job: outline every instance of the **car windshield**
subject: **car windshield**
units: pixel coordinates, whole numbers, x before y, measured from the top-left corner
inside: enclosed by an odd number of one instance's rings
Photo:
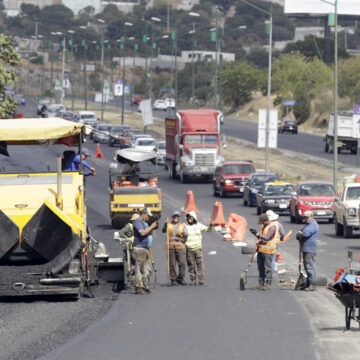
[[[225,165],[223,171],[223,172],[225,175],[230,174],[247,174],[252,173],[254,172],[254,168],[251,165],[247,164],[234,164],[230,165]]]
[[[166,143],[164,142],[159,142],[158,145],[158,149],[161,150],[165,149],[166,147]]]
[[[264,194],[267,195],[289,195],[294,191],[294,187],[291,185],[270,185],[266,186]]]
[[[97,130],[102,131],[108,131],[110,128],[110,126],[106,125],[102,125],[98,127],[97,126]]]
[[[145,139],[147,140],[139,140],[137,143],[138,146],[154,146],[154,147],[156,146],[156,142],[153,140],[148,139],[150,140]]]
[[[253,177],[253,185],[256,186],[261,186],[265,183],[269,182],[273,182],[279,180],[278,176],[272,175],[260,175],[262,176],[257,176]]]
[[[96,119],[96,116],[93,114],[83,114],[79,117],[81,117],[81,119]]]
[[[65,112],[61,114],[65,117],[71,117],[74,115],[70,112]]]
[[[296,125],[296,122],[294,121],[284,121],[284,125]]]
[[[111,130],[111,132],[116,133],[122,133],[123,131],[124,130],[120,127],[112,127]]]
[[[360,199],[360,187],[349,187],[346,194],[346,200],[356,200]]]
[[[306,196],[335,196],[336,194],[334,189],[332,185],[328,184],[303,184],[305,185],[301,185],[299,191],[299,195]]]
[[[185,143],[189,145],[193,145],[210,144],[217,144],[217,135],[185,135]]]
[[[139,134],[140,132],[141,131],[137,131],[133,130],[135,131],[126,131],[124,134],[124,136],[131,137],[135,135],[135,134]]]

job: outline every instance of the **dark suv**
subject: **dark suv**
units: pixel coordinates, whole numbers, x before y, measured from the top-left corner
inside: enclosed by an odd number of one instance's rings
[[[298,130],[298,126],[296,122],[293,120],[283,120],[278,128],[278,132],[280,133],[289,132],[295,134],[297,134]]]
[[[256,195],[257,193],[261,188],[264,183],[272,182],[280,180],[279,176],[277,174],[267,173],[254,173],[256,174],[251,174],[245,185],[243,196],[243,202],[244,206],[256,206]]]

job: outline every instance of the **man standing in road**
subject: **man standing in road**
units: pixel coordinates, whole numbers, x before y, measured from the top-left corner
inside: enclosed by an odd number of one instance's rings
[[[296,237],[300,242],[301,249],[303,258],[303,262],[305,270],[307,274],[307,287],[303,290],[312,291],[316,290],[316,267],[315,263],[317,246],[317,240],[318,236],[319,228],[318,224],[315,219],[312,211],[309,210],[304,212],[306,224],[302,229],[302,230],[297,233]]]
[[[282,241],[286,234],[285,233],[282,223],[278,220],[279,216],[278,214],[271,210],[267,210],[266,213],[267,216],[269,221],[274,223],[276,221],[278,225],[279,232],[279,236],[280,236],[279,240]],[[276,262],[276,253],[272,255],[272,271],[275,272]]]
[[[172,219],[171,223],[167,217],[163,227],[162,232],[167,234],[167,246],[169,250],[169,256],[170,278],[172,286],[181,285],[187,285],[184,279],[185,277],[185,244],[187,236],[187,230],[184,224],[180,222],[180,214],[177,210],[172,213]],[[178,263],[179,271],[179,275],[176,274],[176,263]]]
[[[208,232],[212,230],[212,225],[206,226],[198,222],[197,221],[197,216],[194,210],[186,214],[186,219],[187,223],[185,225],[188,235],[186,242],[186,257],[189,271],[190,275],[191,285],[196,285],[196,277],[195,264],[196,264],[198,276],[198,284],[203,286],[204,282],[204,265],[202,247],[202,232]]]
[[[157,228],[158,222],[153,222],[149,227],[148,223],[152,214],[149,208],[144,208],[141,212],[140,217],[136,220],[135,220],[133,225],[134,231],[134,242],[133,257],[135,261],[135,293],[138,294],[142,293],[143,288],[147,293],[151,293],[150,284],[150,278],[152,271],[152,262],[150,250],[151,246],[152,239],[151,232]]]
[[[258,246],[258,255],[257,259],[259,275],[259,283],[257,288],[263,290],[271,290],[272,280],[272,258],[275,253],[276,255],[276,243],[280,239],[278,222],[274,219],[270,222],[266,214],[261,214],[259,218],[259,224],[263,224],[261,230],[258,234],[259,241]]]
[[[80,156],[75,153],[68,158],[66,163],[65,166],[65,171],[80,171]],[[88,164],[85,160],[90,156],[88,149],[84,148],[82,148],[82,166],[87,168],[92,172],[85,173],[84,176],[95,175],[96,175],[95,169]]]

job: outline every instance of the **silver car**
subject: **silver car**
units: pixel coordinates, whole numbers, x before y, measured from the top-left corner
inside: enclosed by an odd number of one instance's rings
[[[94,143],[108,142],[109,140],[109,136],[111,129],[111,125],[110,125],[106,123],[100,123],[96,125],[93,132],[93,139]]]
[[[166,141],[159,141],[157,144],[157,163],[160,165],[165,165],[166,149]]]

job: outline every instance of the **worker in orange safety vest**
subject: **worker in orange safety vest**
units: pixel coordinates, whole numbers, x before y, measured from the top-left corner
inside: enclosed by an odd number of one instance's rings
[[[280,238],[278,222],[274,220],[275,221],[269,221],[267,214],[261,214],[259,218],[259,224],[263,224],[261,230],[257,235],[259,239],[258,248],[258,255],[257,259],[259,275],[259,283],[257,288],[263,290],[271,290],[272,280],[272,258],[275,253],[276,255],[276,245]]]
[[[185,243],[188,235],[187,230],[183,223],[180,222],[180,214],[177,210],[172,213],[172,219],[171,223],[167,217],[163,227],[162,232],[167,234],[167,240],[166,244],[168,252],[169,260],[169,268],[171,284],[172,286],[181,285],[187,285],[184,279],[185,275],[186,258],[185,255]],[[178,264],[179,270],[178,275],[176,272],[176,264]]]

